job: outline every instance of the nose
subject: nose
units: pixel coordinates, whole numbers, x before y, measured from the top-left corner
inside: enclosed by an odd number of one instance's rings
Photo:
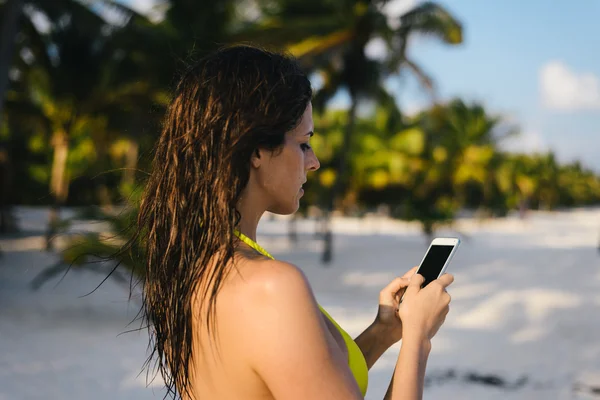
[[[310,171],[315,171],[319,169],[320,167],[320,163],[315,153],[311,151],[310,155],[307,159],[307,170]]]

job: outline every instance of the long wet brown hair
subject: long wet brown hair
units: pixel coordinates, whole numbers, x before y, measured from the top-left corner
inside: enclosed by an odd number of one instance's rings
[[[165,116],[161,135],[156,147],[151,174],[142,199],[138,220],[138,231],[144,241],[146,268],[143,296],[143,314],[150,326],[150,361],[154,361],[167,386],[167,397],[177,398],[184,394],[192,397],[189,378],[192,353],[192,296],[198,296],[208,307],[206,323],[209,333],[214,331],[214,314],[218,291],[229,271],[234,251],[234,230],[241,219],[236,205],[249,179],[251,155],[258,149],[274,151],[282,148],[285,133],[297,126],[312,96],[311,83],[292,57],[248,46],[234,46],[221,49],[197,62],[185,72],[175,90]]]

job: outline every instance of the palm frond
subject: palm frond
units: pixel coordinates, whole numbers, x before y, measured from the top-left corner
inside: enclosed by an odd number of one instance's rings
[[[439,39],[448,44],[458,44],[462,43],[462,24],[448,11],[442,6],[434,2],[427,1],[420,4],[400,17],[400,26],[398,29],[398,34],[404,41],[411,33],[418,33],[424,35],[431,35]]]
[[[333,32],[343,30],[344,26],[343,21],[337,21],[329,17],[303,18],[297,17],[289,20],[273,19],[264,21],[258,24],[253,24],[237,32],[230,36],[229,40],[233,42],[255,42],[264,45],[284,48],[307,40],[327,36]]]
[[[462,24],[451,14],[443,7],[433,2],[425,2],[420,4],[406,13],[400,16],[400,25],[394,34],[394,38],[390,41],[392,49],[392,55],[387,64],[390,69],[394,70],[399,68],[407,59],[406,51],[410,37],[415,34],[428,36],[432,36],[447,44],[457,44],[462,43]],[[416,74],[418,75],[427,88],[427,80],[422,80],[426,75],[420,74],[421,71]]]
[[[417,64],[413,61],[409,59],[405,59],[404,62],[405,64],[417,78],[421,84],[429,93],[431,95],[434,102],[436,101],[436,93],[433,79]]]
[[[309,63],[311,58],[324,53],[334,53],[342,47],[347,45],[354,37],[354,31],[347,29],[345,30],[337,31],[324,36],[312,36],[292,45],[288,46],[288,51],[303,62],[305,63]]]

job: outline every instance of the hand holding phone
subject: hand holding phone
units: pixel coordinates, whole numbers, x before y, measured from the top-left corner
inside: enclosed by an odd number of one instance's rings
[[[444,322],[449,311],[449,306],[451,298],[445,289],[452,283],[454,278],[451,274],[444,274],[436,280],[437,285],[430,285],[424,288],[420,288],[424,281],[423,275],[417,274],[412,277],[406,292],[406,297],[403,302],[399,305],[398,312],[398,316],[402,322],[403,330],[402,335],[405,342],[415,340],[420,341],[424,339],[431,340],[436,334]]]

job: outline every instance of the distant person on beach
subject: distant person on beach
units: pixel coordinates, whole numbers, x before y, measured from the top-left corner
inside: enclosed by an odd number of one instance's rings
[[[182,76],[168,108],[138,217],[138,238],[145,242],[144,314],[150,323],[152,355],[171,395],[185,399],[318,399],[337,400],[363,399],[367,390],[368,370],[391,345],[402,339],[402,345],[385,399],[422,399],[426,362],[431,350],[431,341],[449,312],[450,295],[445,290],[454,280],[448,273],[421,290],[423,278],[413,269],[393,281],[379,293],[379,309],[373,323],[354,340],[316,302],[308,281],[299,267],[276,259],[256,243],[257,224],[264,213],[291,214],[297,211],[307,174],[320,168],[319,162],[309,143],[313,132],[311,84],[293,58],[247,46],[233,46],[217,51],[194,64]],[[399,306],[399,296],[406,290],[405,298]]]

